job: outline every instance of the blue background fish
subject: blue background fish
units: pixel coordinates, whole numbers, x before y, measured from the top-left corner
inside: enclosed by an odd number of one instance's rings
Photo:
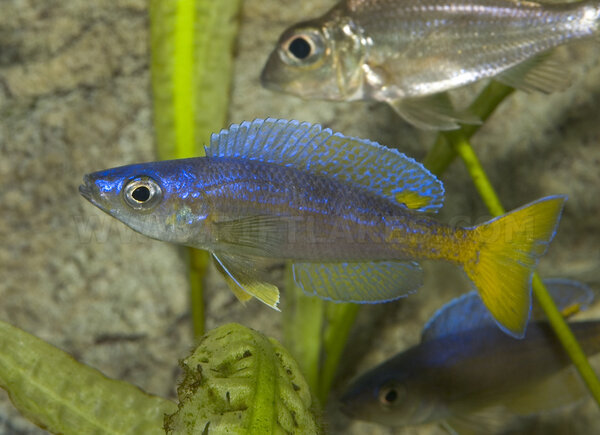
[[[423,330],[421,343],[403,351],[358,377],[348,388],[341,399],[343,411],[351,417],[393,426],[401,426],[445,421],[460,433],[460,428],[469,427],[477,433],[485,433],[491,430],[486,424],[494,423],[493,413],[504,410],[503,418],[512,415],[528,415],[573,403],[586,396],[587,392],[547,322],[542,320],[541,311],[538,307],[524,339],[516,340],[500,333],[476,293],[472,292],[451,301],[434,314]],[[585,309],[594,296],[588,287],[574,281],[558,279],[544,281],[560,309],[570,313]],[[571,322],[572,329],[588,355],[593,355],[600,351],[600,320]]]

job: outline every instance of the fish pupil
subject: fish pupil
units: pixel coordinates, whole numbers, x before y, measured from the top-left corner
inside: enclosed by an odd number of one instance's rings
[[[140,186],[133,190],[132,195],[133,199],[134,199],[139,202],[147,202],[150,197],[150,191],[148,187],[144,186]]]
[[[291,54],[298,59],[306,59],[311,53],[311,46],[309,42],[303,37],[297,37],[291,41],[288,48]]]
[[[398,395],[397,391],[394,389],[390,389],[385,395],[384,397],[386,402],[388,403],[392,403],[397,399]]]

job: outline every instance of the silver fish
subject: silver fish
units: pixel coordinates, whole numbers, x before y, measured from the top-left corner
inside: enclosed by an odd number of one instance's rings
[[[421,343],[402,352],[362,375],[350,385],[342,398],[342,410],[351,417],[394,426],[401,426],[444,421],[460,433],[459,426],[467,424],[478,426],[500,409],[507,411],[503,416],[528,415],[574,402],[585,396],[586,391],[547,322],[540,320],[541,310],[535,311],[524,340],[516,340],[499,332],[476,293],[472,292],[448,303],[437,312],[424,328]],[[583,309],[594,299],[591,290],[578,282],[560,279],[544,281],[557,304],[566,313]],[[600,321],[570,322],[571,328],[588,356],[600,352]],[[481,433],[491,433],[483,428],[479,427]]]
[[[597,35],[600,21],[600,3],[596,0],[576,3],[558,4],[503,0],[342,0],[322,17],[294,25],[284,32],[262,71],[261,80],[264,87],[308,98],[342,101],[367,100],[386,102],[402,117],[416,126],[425,129],[456,129],[459,123],[478,123],[472,115],[455,111],[444,92],[486,78],[493,78],[516,88],[549,92],[568,86],[566,74],[555,65],[544,61],[548,52],[559,45]]]

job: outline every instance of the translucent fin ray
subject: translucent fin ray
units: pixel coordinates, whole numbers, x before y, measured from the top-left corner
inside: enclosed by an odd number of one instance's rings
[[[470,113],[456,111],[446,93],[441,93],[425,97],[393,100],[388,101],[392,108],[403,118],[419,128],[427,130],[451,130],[458,129],[461,124],[481,124],[481,119]]]
[[[219,222],[215,224],[217,229],[217,236],[221,243],[227,243],[233,246],[244,247],[254,249],[265,254],[284,243],[287,232],[287,223],[285,217],[273,216],[251,216],[238,219]]]
[[[422,270],[416,262],[398,262],[384,261],[382,262],[358,263],[293,263],[294,278],[297,284],[309,295],[315,295],[323,299],[338,302],[371,303],[379,303],[394,300],[412,293],[422,285]]]
[[[443,204],[444,189],[441,182],[422,165],[394,149],[390,149],[369,140],[350,137],[324,129],[320,125],[303,122],[273,119],[257,120],[233,125],[217,134],[212,134],[210,146],[206,148],[206,156],[211,157],[240,157],[288,166],[316,174],[329,176],[343,182],[357,185],[377,195],[383,196],[393,201],[400,202],[417,211],[437,211]]]
[[[543,54],[523,62],[507,70],[494,78],[499,82],[526,92],[533,92],[552,93],[566,89],[572,83],[569,74],[559,63],[548,60],[548,54]]]

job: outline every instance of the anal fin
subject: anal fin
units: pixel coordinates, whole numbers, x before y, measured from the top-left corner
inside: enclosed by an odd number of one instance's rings
[[[213,253],[213,257],[217,268],[223,275],[230,288],[239,300],[245,302],[253,296],[269,306],[279,311],[278,305],[279,299],[279,292],[278,288],[261,277],[264,272],[265,267],[263,258],[228,254],[226,253]]]
[[[293,267],[295,282],[308,294],[317,296],[323,299],[338,302],[371,303],[378,303],[390,301],[407,295],[413,292],[422,285],[422,270],[416,262],[404,262],[382,261],[380,262],[354,263],[294,263]]]

